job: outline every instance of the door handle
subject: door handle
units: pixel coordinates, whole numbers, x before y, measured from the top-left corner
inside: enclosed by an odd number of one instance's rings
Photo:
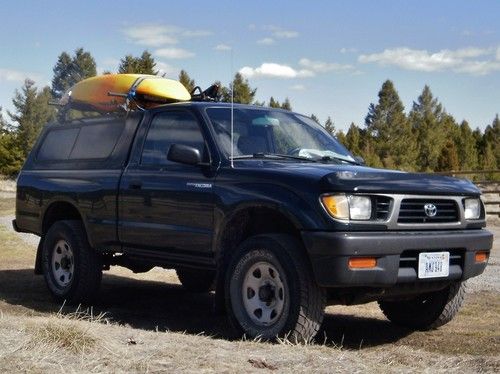
[[[138,190],[142,188],[142,182],[137,180],[132,180],[134,181],[130,181],[129,186],[130,189],[133,189]]]

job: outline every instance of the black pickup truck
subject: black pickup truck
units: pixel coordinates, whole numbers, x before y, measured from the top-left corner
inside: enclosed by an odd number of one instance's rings
[[[45,127],[18,177],[15,230],[41,236],[34,272],[43,274],[50,292],[59,301],[70,303],[91,302],[98,290],[103,271],[116,264],[142,273],[156,266],[176,270],[182,284],[191,291],[204,292],[215,290],[215,305],[225,310],[235,328],[251,337],[272,338],[285,335],[298,340],[311,340],[322,323],[325,305],[377,302],[390,321],[414,329],[434,329],[453,319],[464,298],[465,280],[484,272],[492,245],[492,234],[485,229],[485,212],[478,189],[469,181],[441,176],[374,169],[365,166],[312,119],[297,113],[269,108],[211,102],[189,102],[164,105],[154,109],[50,124]]]

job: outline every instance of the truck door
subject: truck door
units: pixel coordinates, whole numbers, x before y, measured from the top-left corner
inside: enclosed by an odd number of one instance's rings
[[[119,238],[126,252],[136,252],[140,254],[171,258],[191,256],[202,258],[209,258],[213,232],[213,221],[214,201],[212,188],[215,174],[210,166],[194,166],[177,163],[167,160],[167,154],[171,144],[180,144],[195,147],[201,151],[203,162],[209,162],[210,158],[208,147],[198,121],[192,113],[186,110],[171,110],[156,113],[152,118],[140,154],[125,170],[120,184],[118,232]]]

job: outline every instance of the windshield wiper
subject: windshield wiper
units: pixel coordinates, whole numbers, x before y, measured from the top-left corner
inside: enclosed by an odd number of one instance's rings
[[[352,160],[340,157],[334,156],[330,156],[324,156],[320,158],[317,159],[317,161],[322,161],[326,162],[329,161],[341,161],[349,163],[355,165],[361,165],[360,163],[354,160]]]
[[[289,159],[310,162],[317,162],[317,160],[310,158],[298,156],[288,155],[286,154],[270,153],[259,152],[254,154],[242,155],[235,156],[231,159],[235,160],[259,158],[266,159]]]

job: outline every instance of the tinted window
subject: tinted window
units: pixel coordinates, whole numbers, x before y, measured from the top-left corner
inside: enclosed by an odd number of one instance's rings
[[[80,129],[78,128],[70,128],[68,129],[56,129],[49,132],[45,137],[38,153],[37,158],[42,161],[49,160],[67,160],[73,148],[77,136]]]
[[[113,150],[120,136],[123,131],[124,123],[111,122],[109,123],[94,125],[86,125],[82,126],[75,145],[70,157],[72,159],[100,159],[107,158]]]
[[[87,160],[96,159],[104,159],[109,157],[124,129],[124,122],[113,122],[94,124],[85,124],[78,128],[58,128],[50,130],[46,136],[37,155],[37,159],[41,161]]]
[[[163,165],[172,164],[167,159],[167,154],[169,149],[172,144],[179,144],[186,145],[197,148],[202,155],[202,159],[204,159],[205,145],[201,131],[195,118],[189,112],[167,112],[156,115],[153,119],[148,133],[144,145],[141,164]]]

